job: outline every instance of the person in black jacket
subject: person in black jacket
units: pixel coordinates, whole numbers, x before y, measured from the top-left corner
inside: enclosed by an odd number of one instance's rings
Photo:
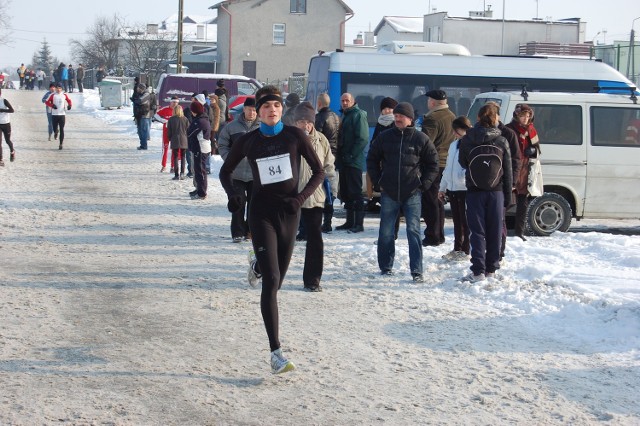
[[[375,188],[381,191],[380,225],[377,249],[378,253],[378,263],[382,275],[391,275],[395,252],[395,223],[401,208],[405,216],[409,249],[411,275],[416,282],[423,282],[422,251],[420,225],[422,192],[429,189],[438,175],[438,155],[435,147],[427,135],[413,128],[414,113],[413,106],[407,102],[401,102],[393,110],[395,127],[384,131],[372,142],[367,158],[367,170]]]
[[[340,119],[338,115],[330,109],[330,99],[329,95],[325,93],[320,93],[317,99],[317,113],[315,117],[315,129],[326,137],[329,142],[331,152],[335,158],[337,153],[338,135],[340,124]],[[333,228],[331,223],[333,218],[334,211],[333,202],[335,198],[335,194],[331,194],[327,198],[323,212],[323,218],[322,233],[331,233]]]
[[[487,104],[480,108],[476,125],[468,131],[459,143],[459,163],[466,171],[465,179],[467,190],[466,200],[468,225],[470,230],[471,260],[471,273],[462,280],[475,282],[495,277],[495,271],[500,268],[500,257],[503,209],[510,205],[513,179],[509,144],[498,128],[499,118],[497,105]],[[476,168],[475,164],[483,164],[487,166],[478,170],[497,170],[495,174],[486,174],[487,180],[480,179],[481,175],[474,175]],[[499,168],[493,165],[499,163]]]

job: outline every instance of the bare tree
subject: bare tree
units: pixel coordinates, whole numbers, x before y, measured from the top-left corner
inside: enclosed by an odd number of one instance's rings
[[[168,61],[174,61],[177,57],[177,35],[175,32],[163,31],[158,31],[157,27],[147,26],[138,23],[135,28],[130,29],[122,35],[126,52],[122,57],[124,67],[136,73],[144,73],[157,74],[163,72],[165,66]]]
[[[119,39],[124,23],[117,13],[110,18],[104,17],[98,17],[93,26],[86,31],[89,36],[87,40],[70,39],[72,54],[80,62],[90,67],[98,67],[103,66],[109,69],[117,68],[118,60],[118,55]]]
[[[5,12],[9,10],[9,6],[12,0],[0,0],[0,45],[6,45],[10,42],[9,34],[10,22],[11,16]]]

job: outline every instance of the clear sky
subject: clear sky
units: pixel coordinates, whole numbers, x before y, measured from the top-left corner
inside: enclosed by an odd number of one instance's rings
[[[467,0],[402,0],[398,1],[378,0],[344,0],[354,11],[356,15],[347,22],[346,33],[347,42],[353,40],[359,31],[373,30],[384,15],[405,16],[423,16],[429,8],[448,12],[449,16],[467,17],[470,10],[480,11],[490,4],[496,18],[502,18],[504,2],[506,19],[529,19],[537,17],[557,19],[578,17],[587,23],[586,39],[602,43],[614,40],[628,40],[633,19],[640,16],[640,0],[579,0],[503,0],[489,1]],[[9,9],[0,12],[10,16],[12,29],[9,34],[11,46],[0,46],[0,68],[18,66],[23,62],[29,62],[34,52],[40,49],[44,37],[50,43],[53,54],[66,63],[73,63],[68,46],[69,38],[82,38],[98,16],[110,17],[117,12],[129,23],[157,23],[178,11],[178,0],[162,0],[154,2],[123,0],[90,1],[84,0],[65,0],[61,3],[42,0],[11,0]],[[185,14],[207,15],[215,12],[207,9],[219,0],[184,0]],[[636,34],[640,33],[640,19],[635,22]],[[308,0],[320,2],[328,0]]]

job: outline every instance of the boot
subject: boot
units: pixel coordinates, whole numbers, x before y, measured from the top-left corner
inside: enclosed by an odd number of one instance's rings
[[[355,213],[354,226],[350,229],[347,231],[350,233],[356,233],[363,232],[364,230],[363,226],[363,222],[365,214],[365,210],[356,210]]]
[[[332,224],[331,226],[332,218],[332,212],[326,211],[323,214],[323,224],[321,229],[323,233],[331,233],[332,231]]]
[[[355,211],[352,209],[348,208],[347,210],[346,208],[346,221],[343,225],[337,226],[336,226],[335,230],[350,230],[354,225],[354,219]]]

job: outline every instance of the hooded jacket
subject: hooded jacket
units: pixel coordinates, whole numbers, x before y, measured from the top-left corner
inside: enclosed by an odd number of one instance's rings
[[[337,114],[330,109],[330,107],[321,108],[316,115],[315,122],[315,129],[323,134],[328,140],[334,157],[337,153],[338,139],[338,135],[340,124],[340,119]]]
[[[394,127],[382,132],[372,143],[367,158],[367,170],[375,187],[379,187],[386,194],[396,201],[403,202],[416,192],[420,190],[425,191],[429,189],[439,173],[438,162],[438,155],[435,147],[426,135],[412,127],[408,127],[402,130]]]
[[[502,163],[503,174],[501,179],[492,189],[492,191],[503,191],[505,206],[511,203],[512,179],[513,179],[509,144],[506,139],[502,136],[500,129],[493,127],[484,127],[477,123],[474,127],[468,130],[465,136],[460,140],[459,151],[459,163],[466,171],[466,186],[469,191],[481,191],[483,190],[473,185],[468,170],[470,151],[475,147],[486,144],[493,144],[501,148],[503,152]]]

